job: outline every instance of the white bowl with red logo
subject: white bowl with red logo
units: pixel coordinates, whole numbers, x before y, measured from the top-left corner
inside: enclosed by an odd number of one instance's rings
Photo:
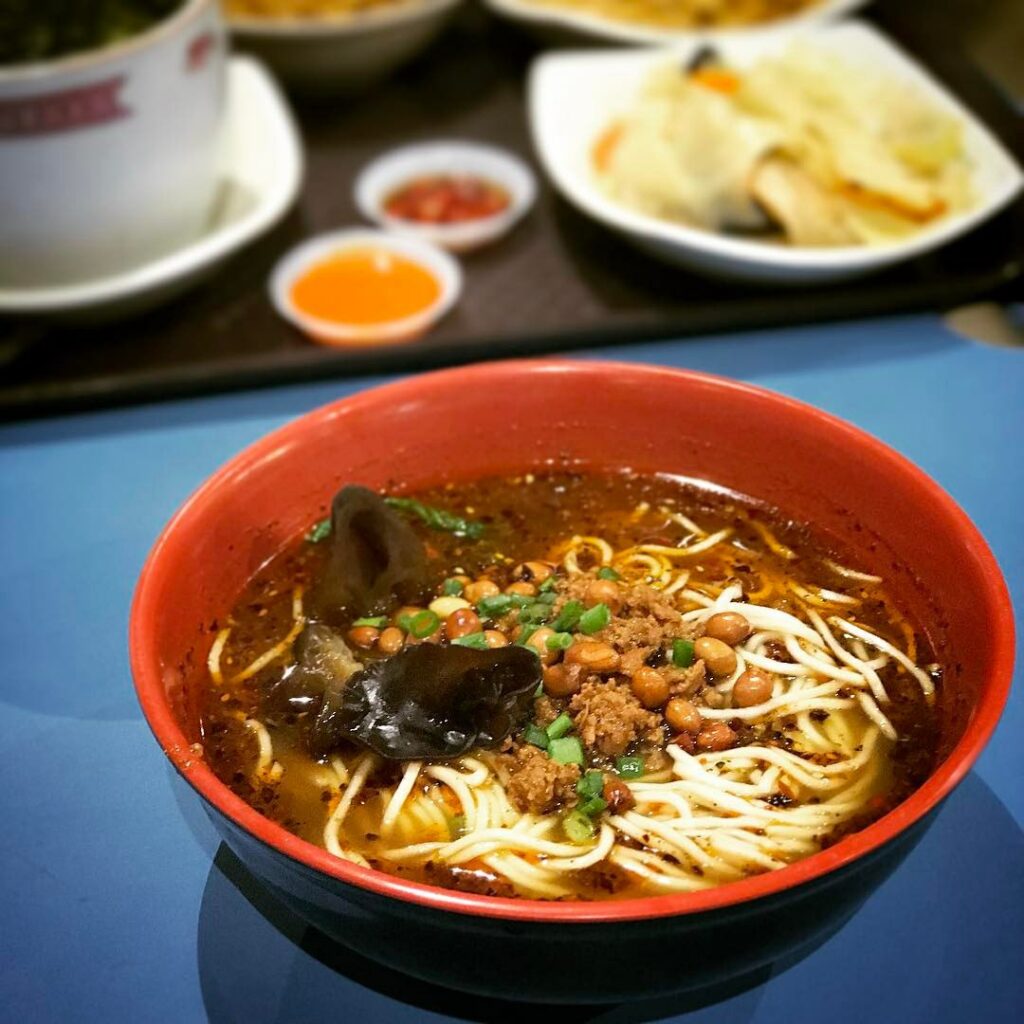
[[[197,237],[208,219],[217,184],[216,165],[224,99],[225,40],[217,0],[185,0],[173,15],[141,33],[109,46],[38,63],[0,67],[0,288],[66,285],[122,271],[170,251]]]
[[[116,273],[97,275],[73,284],[38,287],[0,287],[0,314],[84,323],[103,322],[134,315],[168,301],[217,271],[230,257],[275,225],[293,203],[302,181],[304,160],[300,139],[286,101],[273,77],[260,63],[249,57],[234,55],[227,64],[226,106],[217,162],[215,197],[198,236],[167,252]]]

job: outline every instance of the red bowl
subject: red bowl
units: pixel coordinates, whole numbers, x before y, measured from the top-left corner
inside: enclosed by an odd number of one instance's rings
[[[485,364],[411,378],[336,402],[296,420],[247,448],[202,485],[165,528],[143,568],[131,612],[130,653],[137,694],[149,724],[171,762],[201,797],[228,843],[255,875],[318,927],[361,952],[435,982],[511,998],[600,1001],[690,988],[724,979],[808,948],[846,918],[913,847],[933,813],[972,766],[996,725],[1008,692],[1013,660],[1013,619],[1008,592],[990,550],[965,514],[933,480],[880,441],[810,406],[752,386],[696,373],[624,364],[544,360]],[[197,709],[215,619],[223,616],[254,571],[325,512],[341,483],[418,487],[562,464],[601,470],[628,468],[708,480],[759,498],[831,536],[866,569],[878,573],[947,659],[940,766],[920,789],[885,817],[828,849],[784,869],[696,893],[607,902],[565,903],[483,897],[418,884],[354,865],[290,834],[234,796],[190,746],[198,738]],[[609,941],[623,952],[622,971],[592,972]],[[680,958],[678,940],[709,953]]]

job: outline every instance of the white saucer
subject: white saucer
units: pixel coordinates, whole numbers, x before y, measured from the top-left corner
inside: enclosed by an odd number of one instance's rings
[[[106,320],[141,312],[177,295],[214,273],[230,255],[269,229],[286,212],[296,196],[303,175],[303,158],[298,134],[280,90],[264,67],[250,57],[231,57],[227,74],[227,99],[221,167],[222,178],[206,232],[190,244],[123,273],[74,285],[0,290],[0,313],[86,320]]]

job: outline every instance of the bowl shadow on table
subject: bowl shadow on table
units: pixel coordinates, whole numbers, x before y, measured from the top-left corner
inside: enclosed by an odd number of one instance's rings
[[[685,995],[619,1005],[542,1007],[469,996],[400,974],[333,942],[286,908],[223,844],[218,849],[206,884],[199,916],[197,946],[202,997],[209,1019],[214,1022],[320,1021],[326,1005],[376,1021],[410,1020],[410,1009],[468,1021],[494,1021],[528,1013],[531,1020],[631,1024],[687,1016],[702,1010],[701,1019],[741,1024],[754,1018],[768,982],[793,967],[801,982],[820,986],[827,978],[831,1006],[870,1007],[871,997],[862,983],[901,950],[914,949],[914,962],[957,972],[956,1003],[945,1019],[969,1019],[971,1006],[1020,1005],[1012,963],[1024,950],[1024,836],[1004,805],[979,776],[972,773],[951,798],[927,835],[894,877],[845,925],[846,941],[825,939],[822,946],[756,971],[734,983]],[[189,812],[189,827],[207,834],[199,840],[207,847],[209,825]],[[982,852],[999,853],[985,858],[985,870],[975,870]],[[858,962],[856,971],[845,968],[852,949]],[[807,1003],[808,1021],[821,1009]]]

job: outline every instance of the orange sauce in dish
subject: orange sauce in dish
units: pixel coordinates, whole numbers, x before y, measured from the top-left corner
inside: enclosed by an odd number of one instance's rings
[[[414,260],[383,247],[365,246],[341,250],[314,264],[295,281],[290,290],[290,300],[300,312],[320,320],[348,325],[376,325],[392,323],[424,311],[433,305],[441,295],[441,284],[433,272]]]

